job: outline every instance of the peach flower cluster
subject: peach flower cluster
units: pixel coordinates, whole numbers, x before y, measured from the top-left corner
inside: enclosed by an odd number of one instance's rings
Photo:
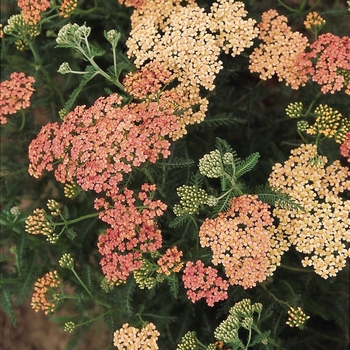
[[[55,295],[54,291],[61,286],[61,282],[58,276],[57,271],[50,271],[40,278],[34,283],[34,291],[32,295],[31,304],[32,308],[37,312],[41,310],[47,315],[55,311],[57,301],[57,297],[55,300]],[[48,300],[50,295],[52,296],[52,300]]]
[[[18,7],[22,8],[22,13],[25,21],[30,25],[36,25],[41,19],[41,13],[46,11],[50,6],[50,1],[48,0],[18,0]]]
[[[260,78],[264,80],[271,79],[275,73],[280,81],[285,80],[287,85],[294,89],[298,89],[300,85],[304,86],[308,80],[307,74],[300,74],[295,68],[295,63],[300,54],[303,53],[308,45],[308,39],[299,32],[293,32],[288,25],[288,21],[286,17],[278,14],[276,10],[272,9],[262,14],[262,20],[258,25],[259,31],[259,38],[263,42],[255,49],[250,56],[249,68],[251,72],[259,73]]]
[[[35,177],[41,176],[44,170],[54,171],[55,177],[61,183],[70,183],[75,182],[85,190],[92,190],[98,193],[103,191],[111,197],[118,192],[118,185],[123,179],[123,175],[131,172],[133,168],[137,167],[146,162],[154,163],[161,157],[167,158],[170,153],[169,149],[171,144],[166,138],[170,133],[179,130],[174,110],[160,102],[153,102],[131,103],[127,105],[121,106],[121,97],[115,93],[105,98],[101,97],[89,108],[78,106],[66,116],[61,124],[55,123],[46,124],[29,146],[29,173]]]
[[[95,209],[100,211],[99,218],[110,225],[105,232],[105,233],[99,236],[97,245],[99,251],[102,256],[100,263],[103,272],[107,279],[118,284],[126,280],[132,271],[139,269],[142,265],[142,255],[147,252],[153,253],[162,246],[162,240],[161,231],[156,227],[155,218],[161,216],[166,209],[166,205],[158,200],[154,200],[149,199],[149,193],[156,190],[155,185],[143,184],[137,197],[140,203],[138,206],[133,191],[126,188],[122,192],[115,196],[113,205],[103,198],[96,199],[95,204]]]
[[[337,274],[346,265],[346,261],[350,256],[350,219],[349,215],[350,209],[350,200],[343,199],[340,194],[350,189],[350,172],[349,168],[341,166],[338,159],[326,167],[327,157],[318,156],[316,146],[309,144],[305,144],[293,150],[288,160],[283,164],[278,163],[274,165],[273,170],[269,178],[269,184],[277,190],[287,194],[304,209],[296,210],[276,207],[272,213],[278,220],[278,226],[273,230],[283,246],[289,244],[295,246],[296,250],[304,255],[302,262],[303,267],[312,266],[317,274],[326,279]]]
[[[242,2],[236,2],[232,0],[221,0],[211,6],[211,12],[207,13],[192,0],[185,1],[151,0],[146,0],[141,7],[134,11],[131,17],[132,30],[127,41],[128,53],[129,57],[135,59],[135,63],[138,68],[148,61],[155,61],[160,63],[174,74],[182,86],[186,88],[197,88],[201,86],[209,90],[215,89],[214,80],[217,74],[222,68],[222,63],[218,58],[222,50],[229,52],[234,56],[240,53],[246,48],[252,45],[252,39],[257,36],[257,30],[254,26],[256,22],[252,19],[246,20],[242,19],[247,15]]]
[[[58,13],[64,18],[68,18],[73,11],[77,8],[78,4],[78,0],[63,0],[63,1],[59,9],[60,12]]]
[[[318,14],[318,13],[314,11],[309,13],[308,14],[305,20],[303,24],[304,24],[305,28],[310,29],[314,27],[320,27],[324,25],[325,25],[326,22],[323,17]]]
[[[179,249],[175,246],[166,250],[162,257],[157,260],[157,264],[160,268],[155,272],[159,273],[163,273],[167,276],[174,272],[179,272],[182,268],[184,264],[185,263],[181,262],[181,257],[183,256],[183,252],[177,250]]]
[[[35,79],[31,76],[27,76],[22,72],[15,72],[10,75],[10,79],[4,81],[0,83],[0,124],[6,124],[8,119],[4,116],[11,114],[14,114],[18,111],[26,108],[30,106],[30,99],[32,95],[35,90],[33,86]]]
[[[268,205],[257,199],[257,196],[247,195],[243,195],[234,198],[228,211],[220,213],[215,219],[211,219],[207,218],[202,225],[199,232],[200,243],[202,247],[208,247],[212,250],[213,256],[212,261],[214,265],[222,264],[225,269],[225,273],[231,285],[240,285],[246,288],[254,287],[257,282],[261,282],[266,279],[267,274],[270,263],[269,252],[270,252],[271,234],[269,228],[272,224],[273,220]]]
[[[228,298],[228,294],[227,292],[229,285],[227,281],[218,276],[218,271],[214,268],[210,266],[205,267],[201,260],[197,260],[195,264],[194,262],[188,261],[184,270],[182,278],[184,285],[185,289],[187,289],[187,296],[193,303],[203,298],[205,298],[207,305],[213,307],[214,303]]]
[[[126,323],[119,329],[114,332],[114,340],[113,345],[119,350],[155,350],[159,349],[157,342],[158,338],[160,334],[153,323],[149,323],[144,327],[141,330],[137,328],[130,326]]]
[[[347,158],[347,161],[350,162],[350,132],[346,134],[346,137],[342,144],[341,143],[340,149],[341,155]]]

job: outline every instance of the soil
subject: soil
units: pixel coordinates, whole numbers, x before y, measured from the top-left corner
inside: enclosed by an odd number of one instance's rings
[[[69,333],[63,331],[62,327],[53,321],[58,315],[56,314],[50,318],[46,316],[41,312],[35,313],[31,307],[29,302],[14,309],[17,319],[17,325],[15,328],[10,318],[0,308],[0,350],[65,350],[68,342],[71,336]],[[103,350],[109,348],[111,344],[111,335],[104,327],[103,323],[96,323],[91,328],[80,345],[71,350]]]

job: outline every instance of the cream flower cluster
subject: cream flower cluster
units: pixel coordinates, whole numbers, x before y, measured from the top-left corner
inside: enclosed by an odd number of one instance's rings
[[[244,20],[247,14],[243,3],[230,0],[220,0],[212,5],[211,10],[208,14],[192,0],[183,2],[164,0],[148,0],[131,15],[132,29],[127,44],[129,58],[135,58],[135,63],[138,68],[148,60],[158,62],[174,73],[181,85],[187,88],[202,86],[209,90],[215,89],[214,80],[217,74],[222,68],[222,63],[218,58],[222,50],[227,54],[230,50],[233,57],[240,54],[244,49],[253,45],[252,39],[256,37],[258,32],[253,19]]]
[[[326,167],[327,158],[318,156],[316,146],[307,143],[292,151],[289,158],[283,165],[278,163],[274,165],[273,170],[269,178],[270,185],[277,190],[287,194],[296,202],[302,206],[304,210],[297,211],[278,207],[273,211],[274,216],[278,218],[279,224],[274,230],[275,235],[280,239],[280,244],[285,246],[289,244],[294,245],[297,251],[306,255],[302,260],[302,266],[313,266],[317,274],[326,279],[337,274],[346,264],[347,259],[350,255],[350,200],[343,199],[339,194],[350,189],[350,172],[348,168],[341,166],[339,161],[335,161]]]

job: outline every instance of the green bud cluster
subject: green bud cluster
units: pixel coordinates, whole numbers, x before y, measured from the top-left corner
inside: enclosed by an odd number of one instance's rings
[[[193,330],[192,332],[188,332],[182,337],[181,342],[182,343],[178,344],[176,350],[196,350],[198,349],[196,339],[196,334]]]
[[[222,158],[219,150],[216,150],[212,151],[208,154],[204,155],[199,161],[199,170],[201,174],[210,178],[219,178],[223,173],[224,172],[222,162]]]
[[[67,322],[66,322],[64,326],[64,331],[70,333],[72,333],[74,331],[75,327],[75,323],[71,321]]]
[[[73,269],[74,267],[74,260],[69,253],[65,253],[61,258],[59,261],[59,265],[63,268]]]
[[[134,276],[136,283],[140,289],[146,289],[144,288],[150,289],[154,288],[156,285],[156,278],[152,277],[151,276],[154,270],[152,263],[145,259],[142,259],[143,263],[140,269],[135,270],[134,272]]]
[[[180,198],[180,204],[175,204],[173,210],[176,216],[181,216],[187,213],[191,215],[197,212],[200,205],[203,204],[207,204],[208,195],[203,189],[199,189],[194,186],[183,185],[178,188],[177,192]]]
[[[106,293],[109,292],[114,289],[115,285],[115,283],[106,279],[107,278],[103,278],[103,279],[100,284],[100,286]]]
[[[22,14],[15,14],[17,15],[13,15],[8,19],[8,23],[4,28],[4,33],[10,35],[12,35],[18,38],[20,38],[20,41],[25,45],[27,40],[31,40],[34,37],[39,35],[40,33],[40,27],[36,25],[31,25],[25,22],[24,18]]]
[[[311,317],[309,316],[307,316],[299,306],[297,309],[290,307],[289,311],[288,309],[288,314],[289,316],[287,321],[286,324],[291,327],[297,327],[301,329],[303,329],[306,321]]]
[[[253,327],[254,323],[254,313],[260,314],[262,310],[262,304],[260,303],[251,304],[251,299],[244,299],[236,304],[230,309],[228,318],[222,322],[216,329],[214,333],[215,338],[226,343],[240,343],[238,331],[242,327],[250,331]]]
[[[81,188],[75,183],[74,182],[70,183],[66,183],[64,186],[64,193],[65,197],[72,199],[73,199],[81,192]]]
[[[286,114],[291,118],[298,118],[302,115],[301,114],[303,107],[303,103],[301,102],[295,102],[289,104],[286,109]]]
[[[52,199],[50,199],[47,201],[47,205],[48,209],[52,212],[50,212],[52,216],[59,216],[61,212],[60,205],[58,202]]]
[[[305,132],[309,127],[309,123],[307,121],[301,120],[303,121],[298,121],[297,126],[297,130],[303,132]]]

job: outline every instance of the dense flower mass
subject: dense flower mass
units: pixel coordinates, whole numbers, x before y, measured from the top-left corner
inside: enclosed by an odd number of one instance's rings
[[[308,144],[293,150],[290,157],[283,165],[278,163],[274,165],[273,170],[269,178],[269,182],[272,187],[288,195],[304,209],[299,211],[276,207],[273,212],[274,216],[278,218],[279,223],[274,231],[277,236],[295,246],[296,250],[306,255],[302,260],[303,266],[313,266],[316,273],[325,278],[336,275],[346,264],[347,259],[350,255],[349,245],[350,241],[350,200],[345,200],[338,195],[350,188],[350,172],[348,168],[341,166],[338,160],[326,167],[327,158],[318,156],[316,146]]]
[[[144,327],[140,330],[137,328],[130,326],[126,322],[120,329],[114,332],[114,346],[119,350],[155,350],[159,349],[157,343],[158,338],[160,334],[153,323],[149,323]]]
[[[219,1],[213,5],[209,15],[192,0],[183,2],[163,0],[148,0],[131,15],[132,29],[127,43],[129,57],[135,58],[135,64],[139,67],[148,60],[158,62],[171,71],[185,88],[202,86],[209,90],[213,90],[215,76],[222,68],[222,62],[217,59],[222,49],[227,53],[230,49],[233,56],[239,54],[247,47],[253,45],[252,40],[257,34],[257,30],[254,26],[255,20],[243,20],[247,13],[244,9],[244,4],[240,2],[228,1]]]
[[[182,279],[184,283],[184,286],[187,290],[187,296],[193,303],[205,297],[206,303],[210,306],[214,306],[214,303],[228,298],[228,294],[227,292],[229,285],[227,281],[218,276],[218,272],[215,268],[208,266],[206,268],[201,260],[197,260],[195,264],[194,262],[188,261],[184,270],[183,273]]]
[[[50,1],[48,0],[18,0],[18,5],[22,10],[23,15],[24,19],[28,24],[33,25],[37,24],[41,19],[41,13],[46,11],[50,6]]]
[[[177,117],[173,114],[173,110],[157,102],[132,103],[121,107],[121,97],[115,94],[105,98],[99,98],[90,108],[86,109],[82,106],[77,107],[65,117],[61,125],[54,123],[45,125],[29,146],[29,173],[33,176],[38,177],[42,175],[43,170],[52,170],[54,161],[60,160],[54,173],[57,180],[62,183],[75,182],[85,190],[93,190],[98,193],[104,191],[110,196],[118,192],[118,185],[123,178],[123,174],[130,173],[133,167],[137,167],[146,162],[155,163],[161,156],[165,158],[169,156],[170,142],[164,138],[171,132],[178,130]]]
[[[350,132],[346,134],[346,137],[344,141],[340,147],[340,151],[342,156],[346,157],[348,162],[350,162]]]
[[[30,99],[32,95],[35,90],[33,86],[35,79],[31,76],[27,76],[22,72],[15,72],[10,75],[10,79],[4,81],[0,83],[0,124],[6,124],[7,120],[6,115],[13,114],[22,109],[24,109],[30,106]]]
[[[108,280],[118,283],[125,281],[132,271],[139,269],[142,265],[142,254],[148,252],[154,252],[161,247],[162,243],[161,231],[157,228],[154,220],[157,216],[161,216],[166,209],[166,205],[158,200],[152,201],[149,197],[148,193],[156,190],[154,185],[144,184],[138,194],[138,198],[140,201],[140,207],[135,204],[136,199],[132,190],[125,188],[123,192],[115,196],[113,205],[101,197],[95,201],[95,209],[100,210],[99,218],[110,225],[104,234],[100,235],[98,239],[98,248],[102,258],[100,262],[104,274]]]
[[[322,86],[320,90],[324,93],[328,92],[333,93],[339,91],[345,87],[345,93],[350,95],[350,37],[346,36],[341,38],[331,33],[327,33],[319,36],[315,42],[310,45],[310,50],[300,54],[295,63],[295,68],[301,76],[311,76],[311,80]]]
[[[232,199],[231,206],[227,212],[220,213],[216,219],[206,219],[200,228],[199,236],[201,247],[210,247],[213,253],[213,257],[212,261],[214,265],[223,264],[225,269],[225,273],[232,285],[236,284],[241,285],[245,288],[249,288],[255,286],[257,282],[261,282],[266,279],[267,273],[270,263],[269,255],[270,249],[271,234],[268,229],[272,224],[273,220],[270,213],[268,205],[258,200],[256,196],[245,195]]]
[[[293,32],[287,23],[287,18],[278,14],[276,10],[272,9],[262,14],[262,20],[258,25],[260,31],[258,36],[263,42],[251,53],[249,68],[251,72],[259,73],[260,78],[264,80],[271,79],[275,73],[280,81],[285,80],[287,85],[294,89],[298,89],[300,85],[305,85],[308,79],[307,75],[299,73],[295,68],[295,63],[300,54],[304,52],[308,44],[307,38],[298,32]]]
[[[34,291],[32,295],[31,305],[33,309],[37,312],[41,309],[47,315],[55,310],[56,305],[57,301],[55,298],[55,290],[61,286],[61,282],[58,276],[57,271],[50,271],[40,278],[34,283]],[[49,299],[50,295],[52,299]]]

